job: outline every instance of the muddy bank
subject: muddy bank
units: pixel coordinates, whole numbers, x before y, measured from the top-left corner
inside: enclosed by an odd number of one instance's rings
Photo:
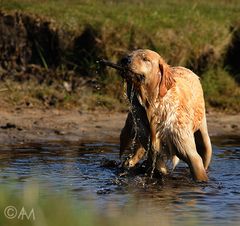
[[[38,85],[46,88],[44,92],[38,92],[34,83],[31,94],[27,98],[42,103],[46,106],[63,107],[66,102],[71,100],[82,107],[84,101],[77,102],[83,95],[81,88],[85,88],[95,95],[94,99],[100,99],[106,109],[111,109],[118,105],[122,90],[121,82],[116,73],[98,64],[98,60],[103,58],[115,62],[127,51],[140,48],[147,48],[160,51],[171,65],[181,65],[191,69],[201,77],[204,90],[206,94],[206,101],[210,106],[220,110],[239,111],[240,107],[239,99],[239,68],[238,63],[235,59],[239,59],[239,34],[240,28],[239,23],[235,23],[229,31],[229,37],[220,48],[207,43],[197,48],[186,49],[186,46],[179,45],[177,35],[172,35],[171,40],[160,41],[158,36],[147,34],[144,30],[131,25],[131,27],[120,27],[117,33],[114,26],[107,28],[103,25],[82,24],[77,30],[68,30],[50,18],[21,11],[6,11],[0,10],[0,79],[9,90],[19,90],[18,86],[28,82],[34,82]],[[177,50],[172,50],[172,45],[186,52],[182,57]],[[15,82],[13,89],[9,86],[8,81]],[[55,93],[49,95],[49,87]],[[21,99],[15,94],[13,99]],[[164,49],[169,50],[165,54]],[[162,37],[166,36],[163,32]],[[10,103],[12,100],[5,101]]]
[[[103,142],[117,139],[125,118],[125,114],[119,113],[97,112],[83,112],[76,110],[59,110],[55,109],[51,110],[33,109],[18,109],[20,108],[6,111],[1,110],[0,115],[1,115],[0,124],[0,142],[5,144],[7,143],[12,144],[21,143],[55,141],[99,141]]]
[[[20,108],[15,109],[1,110],[0,113],[1,116],[0,121],[0,144],[11,144],[28,143],[35,142],[33,143],[52,141],[60,141],[93,142],[99,141],[100,142],[118,142],[119,133],[124,124],[126,116],[126,113],[115,113],[94,111],[92,112],[83,112],[76,110],[64,110],[50,109],[46,110],[42,109]],[[211,136],[230,135],[240,135],[240,128],[239,123],[240,119],[240,115],[229,115],[217,113],[211,113],[207,116],[209,131]]]
[[[45,75],[50,70],[55,70],[60,67],[63,71],[70,70],[74,70],[78,74],[90,76],[95,75],[97,58],[98,59],[102,57],[106,58],[105,47],[101,39],[101,32],[95,29],[90,25],[85,25],[82,31],[71,31],[62,29],[54,20],[37,15],[15,11],[10,12],[0,11],[0,48],[1,52],[0,59],[0,66],[6,73],[9,71],[13,71],[17,74],[23,71],[27,72],[31,69],[32,65],[37,65],[43,69]],[[31,74],[34,78],[34,73]]]

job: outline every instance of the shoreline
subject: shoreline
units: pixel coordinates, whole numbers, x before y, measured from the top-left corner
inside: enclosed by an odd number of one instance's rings
[[[92,142],[119,142],[119,135],[121,130],[124,125],[127,113],[100,111],[92,111],[82,112],[78,110],[41,109],[33,108],[9,108],[9,109],[0,109],[0,146],[35,143],[56,142],[77,142],[81,143]],[[207,114],[208,129],[211,137],[222,136],[240,136],[240,115],[227,114],[215,112],[211,112]]]

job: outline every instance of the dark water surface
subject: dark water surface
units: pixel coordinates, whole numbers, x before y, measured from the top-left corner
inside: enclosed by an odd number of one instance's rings
[[[185,164],[181,163],[177,168],[173,174],[163,179],[151,179],[143,174],[135,172],[124,176],[117,165],[120,161],[118,157],[119,146],[117,142],[109,143],[61,143],[27,144],[15,146],[0,146],[0,184],[10,186],[13,191],[17,192],[22,190],[24,185],[32,181],[37,181],[40,185],[40,193],[44,194],[59,193],[63,193],[72,198],[90,206],[95,206],[97,211],[101,214],[106,215],[119,215],[134,212],[144,213],[145,217],[151,218],[157,225],[158,217],[160,213],[171,219],[172,223],[197,218],[200,225],[238,225],[240,220],[240,137],[213,137],[212,140],[214,151],[212,163],[209,172],[209,183],[195,183],[192,181],[187,168]]]

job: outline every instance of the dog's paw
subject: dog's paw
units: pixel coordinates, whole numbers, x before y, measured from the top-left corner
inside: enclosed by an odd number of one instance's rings
[[[127,169],[134,167],[136,164],[133,159],[131,155],[123,162],[123,167]]]

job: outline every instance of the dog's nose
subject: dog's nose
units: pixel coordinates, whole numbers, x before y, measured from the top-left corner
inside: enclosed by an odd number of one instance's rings
[[[131,57],[130,56],[126,56],[122,58],[121,63],[123,65],[127,65],[131,63]]]

